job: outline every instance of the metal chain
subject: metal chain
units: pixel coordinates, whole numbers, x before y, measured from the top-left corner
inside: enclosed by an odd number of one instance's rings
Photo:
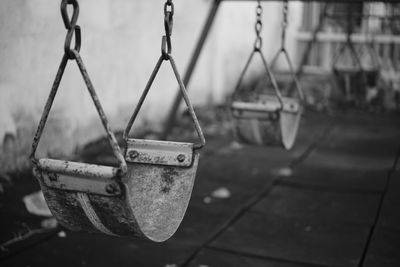
[[[262,18],[263,8],[262,8],[260,0],[257,1],[256,14],[256,21],[255,25],[256,39],[254,43],[254,50],[259,52],[262,46],[262,40],[261,33],[263,25],[262,22]]]
[[[68,31],[65,39],[64,48],[65,53],[68,55],[68,59],[75,59],[74,55],[73,50],[79,52],[81,47],[81,33],[80,26],[76,24],[78,19],[79,11],[79,5],[77,0],[62,0],[61,5],[61,11],[62,17],[65,27]],[[70,20],[69,17],[67,8],[68,4],[73,6],[73,14]],[[75,43],[74,48],[71,48],[72,39],[75,34]]]
[[[169,55],[170,55],[172,51],[171,36],[173,28],[173,24],[174,6],[172,0],[167,0],[165,4],[164,5],[164,22],[165,34],[162,38],[162,49],[161,47],[162,55],[164,60],[169,60]]]
[[[283,17],[282,24],[281,41],[281,50],[285,50],[285,49],[286,31],[288,23],[288,0],[285,0],[283,4]]]

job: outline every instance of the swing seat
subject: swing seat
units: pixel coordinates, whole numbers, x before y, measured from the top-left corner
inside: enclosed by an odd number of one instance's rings
[[[333,72],[336,78],[337,83],[343,94],[346,96],[347,100],[350,100],[350,96],[357,96],[361,99],[365,93],[364,73],[361,69],[343,66],[333,68]]]
[[[192,143],[185,143],[128,139],[127,143],[126,160],[128,164],[128,173],[117,182],[118,168],[91,164],[48,159],[40,159],[33,172],[39,181],[47,203],[52,213],[62,225],[71,230],[122,236],[129,236],[145,238],[158,242],[165,241],[175,233],[182,220],[189,202],[200,155],[194,152]]]
[[[126,161],[128,166],[128,171],[126,176],[122,180],[126,187],[126,192],[129,197],[128,202],[131,209],[135,217],[136,223],[142,234],[146,237],[154,241],[161,242],[166,240],[172,236],[180,225],[186,211],[191,195],[192,190],[194,183],[199,160],[199,153],[194,151],[194,144],[190,143],[159,141],[138,139],[127,139]]]
[[[380,70],[375,68],[371,68],[369,69],[364,69],[364,71],[366,78],[366,85],[369,87],[376,87],[377,85],[380,73]]]
[[[263,94],[258,96],[257,101],[251,102],[237,100],[232,103],[231,107],[234,126],[237,138],[244,143],[257,145],[280,146],[289,149],[293,147],[299,126],[302,112],[302,108],[299,99],[288,97],[282,97],[283,107],[281,111],[281,104],[277,97],[271,95]]]

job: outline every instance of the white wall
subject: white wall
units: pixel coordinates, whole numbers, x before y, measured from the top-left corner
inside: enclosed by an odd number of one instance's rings
[[[160,53],[160,44],[163,31],[163,1],[127,0],[81,0],[78,23],[82,29],[82,45],[81,54],[101,101],[114,129],[123,129],[143,89]],[[60,1],[48,0],[1,0],[0,8],[0,142],[7,132],[30,141],[38,121],[62,56],[64,39],[66,33],[59,10]],[[255,2],[223,2],[189,87],[193,103],[199,105],[211,102],[218,103],[231,91],[250,52],[254,41]],[[65,72],[53,109],[41,149],[42,153],[49,151],[68,153],[77,145],[97,137],[103,134],[92,104],[75,62],[70,61]],[[173,36],[173,53],[182,76],[188,63],[211,4],[211,0],[176,0]],[[140,119],[158,123],[162,122],[169,109],[176,92],[177,86],[169,66],[165,64],[140,115]],[[264,10],[263,49],[268,59],[279,46],[281,10],[281,2],[263,2]],[[301,2],[290,2],[290,24],[288,36],[289,51],[295,51],[291,39],[293,31],[297,29],[301,14]]]

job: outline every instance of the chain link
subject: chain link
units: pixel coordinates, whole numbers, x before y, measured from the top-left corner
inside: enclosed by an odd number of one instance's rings
[[[283,4],[283,17],[282,28],[285,29],[286,29],[286,28],[288,24],[288,0],[285,0]]]
[[[169,55],[170,55],[172,51],[171,36],[173,28],[173,24],[174,6],[172,0],[167,0],[165,4],[164,5],[164,22],[165,34],[162,38],[162,45],[161,49],[163,58],[165,60],[169,60]]]
[[[282,51],[285,50],[286,31],[288,23],[288,0],[285,0],[283,4],[282,17],[283,17],[282,22],[281,42],[281,49]]]
[[[62,17],[65,27],[68,31],[65,40],[64,45],[64,49],[65,53],[68,57],[68,59],[76,59],[74,51],[79,52],[81,47],[81,31],[80,27],[76,24],[78,19],[79,11],[79,5],[77,0],[62,0],[60,10],[61,8],[61,13]],[[67,8],[69,4],[73,6],[73,12],[71,18],[69,17]],[[71,48],[71,44],[74,36],[75,36],[75,41],[74,48]]]
[[[263,8],[262,8],[260,0],[257,1],[256,14],[256,21],[255,25],[256,39],[254,43],[254,50],[259,52],[262,46],[262,40],[261,33],[263,25],[262,22],[262,18]]]

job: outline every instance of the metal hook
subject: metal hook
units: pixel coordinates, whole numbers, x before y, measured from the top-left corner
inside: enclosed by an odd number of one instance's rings
[[[79,3],[75,0],[62,0],[60,8],[63,21],[66,29],[70,30],[75,27],[79,14]],[[71,19],[69,17],[67,7],[68,4],[72,4],[73,6],[73,13]]]

